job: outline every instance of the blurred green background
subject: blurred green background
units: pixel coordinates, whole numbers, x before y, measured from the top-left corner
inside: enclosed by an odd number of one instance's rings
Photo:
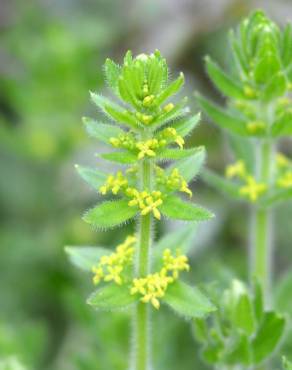
[[[0,370],[4,369],[6,359],[11,362],[11,370],[122,370],[126,368],[128,347],[129,323],[127,314],[94,313],[84,302],[92,288],[90,277],[75,270],[69,263],[64,252],[64,245],[103,245],[114,247],[128,231],[121,229],[106,233],[96,232],[81,220],[82,213],[97,200],[97,195],[85,185],[74,170],[74,163],[100,165],[93,153],[104,149],[85,136],[81,121],[83,115],[99,116],[89,101],[88,90],[104,91],[102,65],[107,56],[119,61],[129,48],[136,54],[158,48],[167,59],[174,74],[181,70],[185,71],[187,83],[185,93],[190,96],[190,102],[193,112],[197,110],[192,92],[197,89],[222,102],[206,77],[203,67],[203,56],[208,53],[228,67],[229,54],[226,31],[253,8],[262,7],[278,22],[283,24],[292,17],[292,1],[274,1],[218,0],[119,0],[34,0],[28,1],[0,0]],[[219,280],[225,285],[233,275],[246,279],[246,267],[247,221],[248,211],[246,207],[229,201],[198,180],[193,186],[195,199],[216,212],[216,220],[199,228],[191,258],[193,283]],[[156,317],[153,325],[154,357],[157,369],[205,369],[197,355],[197,349],[188,323],[178,320],[162,309]],[[189,145],[206,145],[208,153],[208,166],[220,171],[231,158],[225,136],[213,125],[204,121],[189,139]],[[289,263],[292,259],[291,203],[276,209],[276,228],[275,275],[278,282],[289,270]],[[161,230],[166,232],[181,225],[172,223],[162,225]],[[287,153],[292,155],[291,140],[281,143]],[[286,299],[282,297],[283,305],[289,306]]]

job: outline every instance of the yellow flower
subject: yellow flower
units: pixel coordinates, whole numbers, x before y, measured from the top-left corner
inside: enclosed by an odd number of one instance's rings
[[[107,192],[111,190],[114,195],[118,194],[119,191],[124,188],[128,185],[128,180],[124,177],[122,172],[120,171],[118,171],[116,175],[109,175],[107,179],[105,184],[101,186],[99,190],[103,195],[107,194]]]
[[[142,296],[140,300],[145,303],[151,303],[155,309],[159,309],[160,305],[159,299],[164,296],[169,285],[175,281],[179,276],[179,272],[185,270],[189,271],[189,267],[187,257],[183,255],[180,255],[178,251],[176,256],[172,255],[170,250],[166,249],[163,254],[163,265],[160,271],[150,274],[145,277],[133,279],[132,285],[130,291],[131,294],[139,294]]]
[[[106,282],[113,281],[120,286],[124,282],[122,274],[126,266],[132,264],[133,260],[134,250],[134,246],[136,242],[136,237],[132,236],[128,236],[123,243],[117,246],[116,251],[110,255],[106,256],[102,256],[98,264],[91,269],[94,274],[93,281],[94,284],[99,284],[102,280]]]
[[[235,177],[244,178],[246,177],[247,173],[245,164],[241,159],[233,164],[226,167],[225,176],[230,179]]]
[[[291,165],[291,161],[284,155],[281,153],[277,153],[276,155],[276,159],[277,167],[281,168],[285,168],[290,166]]]
[[[282,188],[291,188],[292,186],[292,171],[286,171],[282,176],[278,178],[277,183],[278,186]]]
[[[172,110],[174,109],[174,104],[172,103],[171,103],[167,104],[167,105],[163,107],[163,110],[167,113],[168,113]]]
[[[263,183],[258,183],[252,176],[248,176],[246,179],[246,185],[242,186],[239,191],[240,193],[240,195],[246,196],[253,202],[255,202],[261,194],[262,195],[267,189],[267,185]]]
[[[138,159],[142,159],[146,156],[150,157],[154,157],[156,154],[154,150],[158,148],[158,143],[157,139],[153,139],[143,142],[139,142],[136,144],[136,148],[139,149],[138,158]]]
[[[178,146],[182,149],[185,142],[182,136],[178,135],[176,129],[172,127],[167,127],[169,128],[166,128],[159,133],[158,137],[160,140],[161,146],[166,145],[167,141],[165,140],[172,141],[173,141],[178,144]]]
[[[151,212],[152,212],[155,218],[160,219],[161,215],[158,209],[158,208],[163,202],[162,197],[162,193],[159,191],[153,191],[150,193],[146,191],[139,192],[137,189],[133,188],[129,188],[126,190],[126,194],[132,198],[128,203],[129,206],[137,206],[139,207],[141,211],[141,215],[146,215]]]
[[[261,121],[252,121],[247,124],[247,128],[250,133],[255,134],[261,132],[263,132],[265,130],[266,126],[265,122]]]

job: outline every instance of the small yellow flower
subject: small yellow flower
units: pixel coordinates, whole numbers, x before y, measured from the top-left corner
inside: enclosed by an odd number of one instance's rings
[[[290,166],[291,165],[291,161],[284,155],[281,153],[277,153],[276,155],[276,159],[277,167],[280,168],[285,168]]]
[[[143,106],[148,107],[152,104],[155,98],[155,96],[153,95],[148,95],[150,96],[146,96],[143,100]]]
[[[292,188],[292,171],[290,170],[286,172],[281,176],[279,177],[277,181],[277,185],[282,188]]]
[[[160,219],[161,215],[158,209],[158,208],[163,202],[162,197],[162,193],[159,191],[151,191],[153,192],[149,193],[146,191],[139,192],[137,189],[132,188],[128,188],[126,191],[127,195],[133,198],[128,203],[129,206],[137,206],[139,207],[141,211],[141,215],[147,215],[147,214],[152,212],[155,218]]]
[[[120,286],[124,281],[122,274],[126,266],[132,264],[133,260],[134,250],[134,246],[136,242],[136,237],[132,236],[128,236],[122,244],[118,245],[115,252],[110,255],[106,256],[102,256],[98,264],[91,269],[94,274],[93,281],[94,284],[99,284],[102,280],[106,282],[113,281]]]
[[[105,184],[101,186],[99,190],[102,195],[106,195],[108,191],[113,191],[111,192],[115,195],[118,194],[120,190],[124,189],[128,184],[128,180],[126,179],[121,171],[118,171],[116,175],[109,175],[107,179]]]
[[[233,164],[226,167],[225,176],[230,179],[235,177],[244,178],[246,177],[247,173],[245,164],[241,159]]]
[[[240,193],[240,195],[246,196],[253,202],[255,202],[261,194],[262,195],[267,189],[267,185],[263,183],[258,183],[252,176],[248,176],[246,179],[246,185],[242,186],[239,191]]]
[[[174,104],[172,103],[171,103],[167,104],[167,105],[163,107],[163,110],[167,113],[168,113],[172,110],[174,109]]]
[[[259,133],[264,131],[266,127],[266,126],[265,122],[261,121],[252,121],[247,124],[247,128],[250,133],[253,134]]]
[[[133,279],[132,286],[130,290],[130,294],[139,294],[142,296],[140,300],[145,303],[151,303],[155,309],[159,309],[160,305],[159,299],[164,296],[169,285],[175,281],[179,276],[179,272],[185,270],[189,271],[189,267],[187,257],[183,255],[180,255],[178,251],[176,256],[172,255],[170,250],[166,249],[163,254],[163,265],[160,271],[150,274],[145,277]]]
[[[152,157],[156,156],[155,149],[157,149],[159,145],[158,144],[158,140],[156,139],[152,139],[144,142],[139,142],[136,144],[136,148],[139,149],[138,158],[139,159],[143,159],[145,156]]]

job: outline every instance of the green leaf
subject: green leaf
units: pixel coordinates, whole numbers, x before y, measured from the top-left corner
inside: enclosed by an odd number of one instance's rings
[[[65,246],[65,252],[67,253],[72,264],[81,269],[87,271],[91,271],[92,267],[96,265],[102,256],[111,254],[110,250],[103,247],[98,247],[78,246]]]
[[[205,113],[216,123],[224,129],[230,130],[232,133],[237,134],[243,136],[249,136],[249,132],[247,130],[246,126],[247,122],[240,118],[231,115],[231,114],[227,113],[217,105],[210,102],[198,94],[196,95],[198,102]]]
[[[91,92],[90,95],[93,102],[110,118],[119,123],[127,125],[127,126],[137,128],[138,124],[138,122],[134,116],[131,113],[124,109],[120,106],[112,102],[108,99],[100,95]]]
[[[184,317],[189,318],[199,318],[207,316],[211,312],[215,311],[215,308],[205,295],[201,292],[198,288],[192,287],[185,283],[180,281],[176,281],[168,286],[167,290],[164,297],[163,296],[162,301],[169,305],[175,312]]]
[[[96,138],[102,142],[109,144],[109,140],[114,137],[118,137],[120,135],[124,133],[124,131],[117,126],[101,123],[94,120],[90,118],[84,117],[83,120],[87,132],[91,137]]]
[[[198,113],[196,115],[189,117],[184,117],[173,124],[172,123],[172,127],[176,129],[178,135],[184,137],[190,133],[196,126],[200,120],[201,119],[201,115],[202,114]]]
[[[184,83],[184,77],[183,73],[180,73],[179,77],[168,85],[156,98],[155,101],[156,104],[159,105],[161,104],[171,96],[172,96],[178,92],[180,90]]]
[[[206,57],[206,62],[207,72],[212,81],[218,89],[221,92],[227,96],[231,98],[240,99],[245,99],[245,95],[240,85],[229,76],[214,62],[209,58],[211,57]]]
[[[186,226],[172,232],[168,233],[163,237],[156,243],[153,248],[153,270],[156,271],[157,266],[157,270],[161,264],[162,255],[165,249],[170,249],[174,254],[178,248],[182,254],[186,254],[192,246],[192,241],[196,233],[197,227],[197,223],[193,223],[190,225],[186,225]]]
[[[107,174],[99,170],[83,166],[77,165],[75,165],[75,167],[81,177],[90,185],[95,189],[97,190],[105,183],[107,178]]]
[[[248,335],[250,336],[253,332],[255,328],[255,323],[253,309],[251,302],[247,294],[241,294],[234,308],[233,317],[233,322],[236,327],[242,330]]]
[[[151,127],[153,127],[153,129],[157,129],[162,126],[168,122],[172,121],[189,113],[189,108],[184,107],[186,104],[188,99],[185,96],[180,102],[175,104],[173,109],[168,112],[163,113],[158,116],[151,124]]]
[[[123,151],[116,151],[114,152],[101,154],[99,157],[115,163],[126,164],[133,164],[137,162],[137,157],[133,154],[129,152]]]
[[[251,343],[252,355],[252,359],[253,363],[257,364],[261,362],[270,356],[275,349],[279,343],[284,332],[285,326],[285,319],[280,315],[274,312],[266,312],[261,323],[257,332]]]
[[[230,346],[227,347],[227,351],[224,355],[223,359],[224,363],[231,365],[243,364],[247,366],[250,362],[250,349],[247,335],[243,333],[240,333],[236,339],[232,342]]]
[[[210,219],[214,216],[212,213],[205,209],[195,205],[191,203],[186,202],[177,197],[173,196],[168,196],[163,202],[163,203],[159,208],[162,214],[167,217],[174,219],[189,221],[202,221]]]
[[[273,76],[269,82],[265,87],[263,91],[263,99],[266,101],[270,101],[279,97],[283,96],[286,92],[287,86],[286,78],[282,72],[279,72]]]
[[[128,207],[128,200],[118,200],[116,201],[108,201],[104,202],[97,206],[87,211],[84,216],[83,219],[90,224],[98,228],[111,228],[115,226],[119,225],[127,221],[135,216],[138,210],[134,207]]]
[[[284,66],[288,66],[291,62],[292,54],[292,28],[290,23],[288,23],[285,27],[282,34],[283,38],[282,39],[282,61]]]
[[[291,294],[292,288],[292,271],[290,270],[281,277],[279,282],[277,283],[275,293],[275,305],[276,309],[282,313],[286,313],[292,316],[292,298]]]
[[[218,175],[214,172],[210,170],[205,169],[202,173],[202,177],[207,184],[213,187],[218,190],[222,193],[228,196],[230,196],[237,199],[242,199],[239,193],[240,186],[237,184],[225,178]]]
[[[256,63],[254,71],[254,77],[256,82],[259,83],[266,83],[270,81],[271,77],[272,77],[280,70],[281,66],[279,60],[275,54],[271,53],[268,53],[265,55]]]
[[[113,62],[111,59],[107,58],[105,63],[104,66],[105,77],[109,87],[111,87],[116,93],[118,90],[117,83],[121,70],[120,66]]]
[[[198,148],[184,149],[178,149],[166,148],[164,149],[158,153],[156,158],[159,160],[176,160],[181,159],[188,158],[192,156],[198,152],[198,149]],[[201,148],[200,147],[199,150],[201,150]]]
[[[282,114],[275,122],[272,127],[272,135],[275,136],[287,136],[292,135],[292,110],[288,110],[288,111]]]
[[[192,155],[188,158],[182,159],[168,167],[167,168],[165,173],[170,174],[173,169],[177,168],[187,182],[191,181],[199,172],[203,165],[205,161],[206,156],[206,152],[204,147],[199,147],[201,148],[197,148],[197,152]]]
[[[128,307],[140,298],[135,295],[131,295],[129,286],[124,285],[109,284],[97,290],[88,298],[87,303],[93,307],[98,310],[105,310],[107,311],[123,309]]]
[[[208,328],[206,320],[203,318],[197,318],[193,320],[192,331],[194,336],[197,341],[203,344],[208,341]]]

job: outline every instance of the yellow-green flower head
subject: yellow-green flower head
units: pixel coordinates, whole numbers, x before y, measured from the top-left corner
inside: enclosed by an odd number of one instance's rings
[[[277,185],[282,188],[289,189],[287,188],[292,188],[292,171],[290,170],[288,170],[281,176],[277,179]]]
[[[123,275],[124,269],[128,266],[132,264],[133,260],[134,251],[134,247],[136,242],[136,236],[128,236],[122,244],[118,245],[115,252],[109,255],[102,256],[98,264],[91,269],[94,274],[93,280],[94,284],[99,284],[102,280],[108,282],[112,281],[119,285],[121,285],[124,281]]]
[[[163,265],[160,271],[150,274],[145,277],[139,278],[134,278],[130,292],[132,294],[139,294],[142,296],[140,300],[145,303],[151,303],[155,309],[159,309],[160,305],[159,298],[163,297],[169,285],[179,278],[179,272],[184,271],[188,271],[190,267],[189,266],[187,257],[185,255],[181,255],[177,250],[176,256],[172,255],[170,250],[166,249],[163,254]]]
[[[162,205],[163,202],[162,197],[162,193],[159,191],[153,191],[150,193],[146,191],[139,192],[137,189],[133,188],[129,188],[125,191],[127,195],[132,198],[128,203],[129,207],[138,206],[141,211],[141,215],[145,216],[149,213],[153,213],[154,217],[158,219],[162,218],[159,210],[158,207]]]
[[[106,195],[110,190],[115,195],[119,193],[119,191],[123,189],[128,186],[128,181],[121,171],[118,171],[116,175],[112,175],[108,176],[108,177],[105,184],[101,186],[99,190],[102,195]]]
[[[283,169],[281,168],[286,168],[292,165],[290,160],[286,156],[281,153],[277,153],[276,156],[276,163],[278,168]]]
[[[144,142],[138,142],[136,145],[136,147],[139,151],[138,155],[138,159],[143,159],[145,156],[152,157],[156,156],[155,149],[157,149],[159,146],[158,140],[156,139],[150,139]]]
[[[259,196],[260,196],[267,191],[267,185],[263,183],[258,183],[255,179],[255,178],[251,176],[247,176],[246,181],[246,185],[242,186],[239,191],[241,195],[246,196],[251,200],[249,201],[254,202],[258,200]]]
[[[227,166],[225,172],[226,177],[230,179],[235,178],[233,177],[238,177],[242,179],[243,179],[246,177],[247,173],[246,167],[244,161],[240,160],[232,164]]]

